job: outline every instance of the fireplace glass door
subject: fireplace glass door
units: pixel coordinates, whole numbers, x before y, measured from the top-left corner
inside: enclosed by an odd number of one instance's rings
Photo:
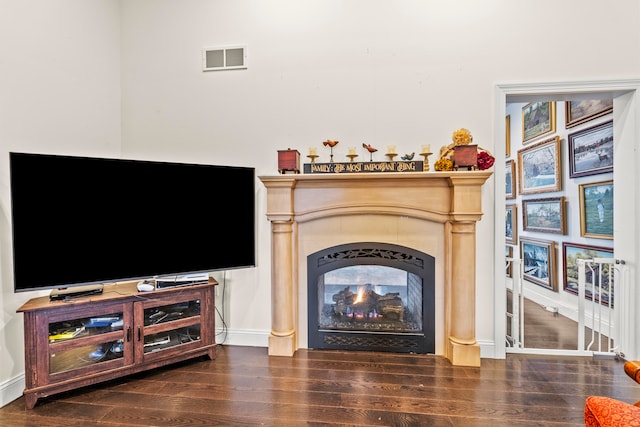
[[[309,348],[360,350],[398,352],[433,353],[435,338],[435,259],[431,256],[407,247],[377,242],[362,242],[335,246],[309,255],[307,259],[308,273],[308,318]]]
[[[333,330],[364,331],[407,333],[422,331],[422,281],[418,275],[396,268],[378,265],[356,265],[327,272],[318,278],[318,324],[320,329]]]

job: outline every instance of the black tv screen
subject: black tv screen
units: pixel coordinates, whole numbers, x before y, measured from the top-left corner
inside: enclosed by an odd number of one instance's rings
[[[254,168],[21,153],[10,153],[10,164],[13,247],[14,287],[16,292],[106,283],[168,275],[199,273],[255,266],[255,172]]]

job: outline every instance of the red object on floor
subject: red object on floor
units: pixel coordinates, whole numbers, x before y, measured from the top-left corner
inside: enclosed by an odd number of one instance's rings
[[[586,400],[584,411],[585,426],[590,427],[640,427],[640,401],[635,403],[634,405],[610,398],[598,396],[589,396]],[[624,366],[625,373],[636,382],[640,383],[640,361],[627,361]]]
[[[586,399],[584,411],[585,426],[590,427],[631,427],[640,426],[640,407],[607,397],[595,396],[591,396]]]

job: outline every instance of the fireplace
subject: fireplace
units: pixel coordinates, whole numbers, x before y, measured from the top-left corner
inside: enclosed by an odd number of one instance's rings
[[[480,366],[480,348],[475,335],[475,296],[476,222],[482,218],[482,186],[491,175],[490,171],[452,171],[431,173],[426,172],[329,174],[288,174],[258,177],[266,188],[266,215],[271,224],[271,332],[269,338],[269,356],[292,356],[298,348],[311,348],[315,346],[314,338],[308,335],[308,320],[312,310],[308,304],[308,257],[312,254],[344,245],[371,242],[400,246],[434,257],[434,353],[448,358],[453,365]],[[377,294],[390,299],[395,291],[371,288]],[[335,293],[324,297],[332,300]],[[427,320],[431,314],[422,312]]]
[[[435,353],[435,274],[433,257],[406,247],[376,242],[359,242],[331,247],[307,256],[308,288],[308,343],[310,348],[418,353]]]

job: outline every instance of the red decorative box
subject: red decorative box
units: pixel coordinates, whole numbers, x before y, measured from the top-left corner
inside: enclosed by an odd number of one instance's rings
[[[465,167],[469,168],[473,170],[477,169],[477,145],[463,145],[459,146],[454,146],[454,169],[456,170],[460,167]]]
[[[278,172],[282,174],[286,173],[288,171],[296,173],[300,173],[300,153],[296,150],[286,149],[288,150],[278,150]]]

